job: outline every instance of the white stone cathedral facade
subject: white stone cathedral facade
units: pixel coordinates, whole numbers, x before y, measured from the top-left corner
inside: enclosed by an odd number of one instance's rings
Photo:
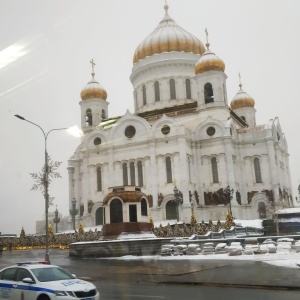
[[[140,190],[147,198],[147,219],[151,215],[154,221],[174,219],[178,216],[180,221],[190,222],[192,208],[197,221],[224,220],[227,211],[231,206],[233,217],[240,219],[253,219],[271,217],[268,208],[272,202],[279,207],[292,207],[292,193],[287,143],[282,131],[278,118],[271,119],[268,123],[261,125],[256,124],[255,100],[242,89],[242,84],[233,99],[228,99],[226,89],[225,63],[213,53],[207,40],[206,46],[196,37],[179,26],[168,14],[168,8],[166,4],[164,17],[152,33],[139,44],[134,54],[132,72],[130,76],[133,87],[134,112],[127,111],[122,117],[109,116],[107,91],[95,80],[94,64],[92,60],[92,79],[81,92],[81,128],[84,134],[80,144],[68,162],[69,182],[69,196],[70,210],[75,197],[78,210],[77,221],[82,220],[84,227],[111,223],[111,201],[106,199],[108,194],[115,191]],[[124,222],[130,222],[129,209],[120,197]],[[182,197],[182,204],[176,205],[173,189],[176,185]],[[138,213],[142,203],[136,202]],[[139,212],[136,220],[142,220]],[[225,194],[228,186],[231,193]]]

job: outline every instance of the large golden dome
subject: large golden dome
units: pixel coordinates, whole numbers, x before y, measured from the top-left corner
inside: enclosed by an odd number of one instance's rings
[[[253,98],[244,91],[242,89],[242,84],[240,84],[240,89],[231,102],[230,107],[231,105],[231,109],[235,110],[235,109],[247,107],[253,107],[255,106],[255,102]]]
[[[164,6],[166,12],[164,18],[160,22],[158,26],[148,37],[143,40],[137,48],[134,55],[133,60],[134,65],[140,60],[148,56],[165,52],[170,52],[174,51],[179,52],[188,52],[201,55],[206,51],[201,41],[191,34],[179,26],[168,14],[168,5]]]
[[[225,64],[222,59],[221,59],[212,52],[210,51],[209,47],[209,43],[207,43],[206,46],[207,46],[207,50],[205,52],[196,64],[195,67],[195,72],[196,74],[203,73],[209,71],[220,71],[224,72],[225,70]]]

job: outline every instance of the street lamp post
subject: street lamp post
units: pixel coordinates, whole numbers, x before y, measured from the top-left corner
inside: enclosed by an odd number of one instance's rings
[[[60,217],[59,219],[58,214],[59,213],[57,209],[57,205],[56,204],[56,209],[54,213],[55,213],[55,218],[53,218],[53,222],[55,223],[56,227],[56,234],[58,231],[57,226],[60,221]]]
[[[45,246],[46,248],[45,259],[49,264],[50,262],[49,247],[49,236],[48,219],[49,199],[48,186],[49,188],[48,174],[49,170],[48,165],[48,161],[47,142],[47,138],[50,132],[55,131],[61,130],[65,130],[68,128],[58,128],[52,129],[47,132],[44,131],[42,127],[35,123],[28,120],[21,116],[16,114],[15,117],[16,117],[31,124],[36,126],[42,131],[44,138],[44,152],[45,160],[44,165],[45,163],[44,170],[44,178],[43,183],[44,187],[45,207],[45,223],[46,237]]]
[[[72,217],[73,230],[75,231],[75,216],[78,214],[79,210],[80,209],[76,209],[76,200],[74,197],[71,201],[72,205],[72,209],[70,209],[70,213]]]
[[[226,197],[229,202],[230,213],[232,217],[231,202],[231,201],[233,197],[234,190],[229,188],[231,187],[228,185],[224,190]]]
[[[173,201],[175,201],[176,206],[176,210],[177,222],[179,221],[179,204],[180,206],[183,202],[183,199],[181,194],[177,187],[175,186],[173,190],[175,198]]]

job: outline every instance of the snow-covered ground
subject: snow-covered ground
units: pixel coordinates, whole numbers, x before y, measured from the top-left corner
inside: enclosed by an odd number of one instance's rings
[[[300,268],[297,264],[300,264],[300,253],[290,252],[284,253],[264,254],[246,255],[230,256],[227,254],[220,254],[198,255],[193,255],[171,256],[158,256],[160,255],[152,256],[126,256],[115,258],[117,260],[248,260],[259,261],[267,263],[273,265],[291,268]]]

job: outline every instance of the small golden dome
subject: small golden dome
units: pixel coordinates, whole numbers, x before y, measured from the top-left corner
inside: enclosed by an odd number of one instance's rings
[[[133,59],[134,64],[148,56],[165,52],[185,52],[197,54],[202,54],[206,51],[201,41],[191,34],[179,26],[168,14],[168,5],[165,5],[164,8],[166,12],[164,18],[160,22],[156,29],[146,38],[144,39],[136,49]]]
[[[224,72],[225,70],[225,64],[222,59],[221,59],[212,52],[211,52],[209,48],[209,44],[207,44],[207,49],[203,55],[196,64],[195,67],[195,72],[196,74],[203,73],[209,71],[220,71]]]
[[[90,62],[92,66],[92,71],[91,76],[92,74],[92,78],[90,81],[82,90],[80,95],[82,100],[84,100],[96,98],[104,100],[108,99],[107,98],[107,93],[103,87],[96,81],[94,77],[95,75],[94,69],[95,63],[93,59]]]
[[[240,84],[240,89],[239,91],[232,100],[230,105],[232,110],[234,110],[240,108],[249,107],[253,107],[255,106],[255,102],[254,99],[245,92],[242,89],[242,84]]]
[[[92,77],[91,81],[83,88],[80,95],[82,100],[92,99],[93,98],[97,98],[105,100],[107,99],[107,93],[103,87],[96,81],[94,77]]]

